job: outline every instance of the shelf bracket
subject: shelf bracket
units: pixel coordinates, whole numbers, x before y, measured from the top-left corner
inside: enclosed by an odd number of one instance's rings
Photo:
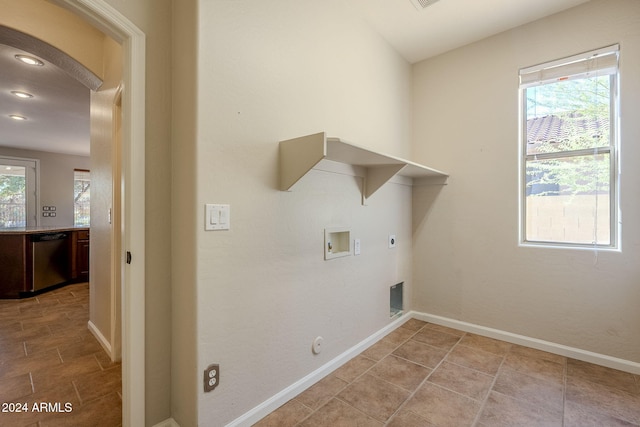
[[[279,142],[280,176],[280,191],[288,191],[303,176],[316,166],[327,154],[327,150],[326,133],[319,133]]]
[[[364,180],[363,197],[362,204],[366,206],[366,200],[369,198],[390,179],[403,169],[407,164],[393,164],[389,165],[385,165],[366,168],[366,176]]]

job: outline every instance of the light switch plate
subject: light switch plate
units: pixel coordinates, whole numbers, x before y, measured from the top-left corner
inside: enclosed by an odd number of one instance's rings
[[[205,204],[205,230],[230,230],[230,205],[226,204]]]

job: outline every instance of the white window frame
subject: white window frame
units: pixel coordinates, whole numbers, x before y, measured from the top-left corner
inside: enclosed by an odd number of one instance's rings
[[[40,163],[39,159],[35,159],[9,156],[0,156],[0,164],[12,165],[13,166],[25,167],[26,191],[26,227],[35,227],[40,225],[40,219],[38,213],[40,209],[39,203],[40,175]]]
[[[619,162],[619,66],[619,45],[614,45],[519,70],[520,77],[519,98],[520,109],[519,114],[520,137],[519,144],[519,242],[520,246],[537,246],[561,248],[619,250],[621,246],[620,238],[619,179],[620,175]],[[527,240],[526,230],[527,222],[527,198],[526,194],[527,178],[527,162],[533,160],[555,159],[598,154],[609,154],[610,167],[609,190],[609,203],[610,239],[609,244],[591,243],[577,243],[558,241],[549,241]],[[583,77],[594,72],[606,72],[611,76],[610,101],[610,146],[563,152],[546,153],[534,155],[527,154],[527,108],[526,89],[544,84]]]

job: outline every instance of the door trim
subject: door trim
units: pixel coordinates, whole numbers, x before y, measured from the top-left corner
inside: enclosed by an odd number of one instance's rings
[[[112,226],[111,245],[111,311],[111,357],[113,362],[122,361],[122,312],[121,308],[123,275],[122,245],[121,235],[122,231],[122,219],[125,215],[123,211],[124,205],[122,201],[122,186],[125,181],[122,172],[121,162],[115,160],[112,164],[112,205],[110,216]],[[121,135],[122,123],[122,98],[123,86],[121,83],[117,88],[112,110],[113,144],[113,159],[122,159],[122,139]]]
[[[120,234],[122,249],[120,256],[122,268],[122,360],[123,426],[145,426],[145,203],[145,34],[122,14],[103,0],[52,0],[57,4],[72,11],[121,44],[123,49],[122,135],[122,174],[123,178],[122,199],[124,212],[123,225]],[[125,251],[132,253],[132,264],[125,264],[124,256]]]

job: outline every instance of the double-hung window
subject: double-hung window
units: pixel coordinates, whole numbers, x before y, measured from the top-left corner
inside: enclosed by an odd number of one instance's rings
[[[521,110],[521,243],[532,244],[618,248],[617,131],[618,45],[520,70]]]

